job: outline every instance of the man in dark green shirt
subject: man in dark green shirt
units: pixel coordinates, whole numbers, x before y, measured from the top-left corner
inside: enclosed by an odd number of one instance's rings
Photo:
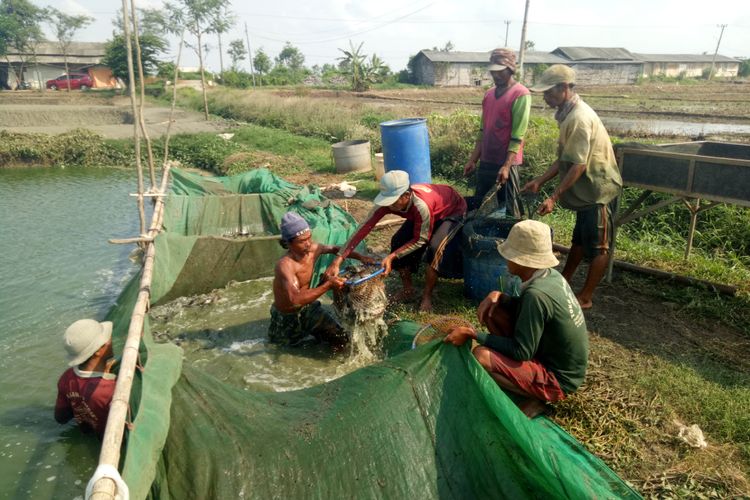
[[[584,379],[588,357],[588,335],[584,317],[577,299],[566,280],[552,267],[559,264],[553,253],[549,226],[538,221],[524,220],[515,225],[506,240],[498,246],[498,251],[507,261],[509,272],[520,277],[522,282],[520,298],[513,298],[496,291],[489,294],[479,306],[478,315],[480,323],[488,328],[489,333],[477,332],[471,327],[456,328],[445,338],[445,342],[460,346],[470,339],[475,339],[480,345],[472,352],[479,362],[502,388],[526,397],[520,408],[531,418],[542,412],[546,404],[560,401],[579,387]]]

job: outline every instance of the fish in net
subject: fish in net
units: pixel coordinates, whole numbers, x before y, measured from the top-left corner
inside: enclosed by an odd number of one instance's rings
[[[412,344],[412,349],[436,339],[442,339],[450,333],[454,329],[460,327],[470,327],[474,326],[467,320],[453,316],[435,316],[428,319],[424,322],[424,326],[418,330],[414,337]]]
[[[384,276],[380,274],[359,283],[346,285],[343,289],[334,291],[334,308],[338,317],[344,326],[351,334],[352,357],[362,358],[362,362],[376,360],[381,355],[381,340],[387,332],[387,326],[383,318],[388,302],[386,294]],[[362,268],[349,266],[339,276],[351,283],[371,275],[377,268],[369,267]]]

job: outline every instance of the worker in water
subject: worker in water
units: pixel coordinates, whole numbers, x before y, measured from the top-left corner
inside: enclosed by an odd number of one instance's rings
[[[532,87],[532,91],[543,92],[543,98],[550,107],[556,108],[555,118],[559,124],[558,157],[546,172],[527,183],[522,190],[536,193],[544,183],[559,175],[559,184],[549,197],[542,202],[538,209],[540,215],[550,214],[558,201],[565,208],[575,211],[576,218],[571,247],[562,275],[570,282],[579,264],[584,257],[590,261],[586,280],[577,297],[582,309],[592,308],[593,293],[604,274],[612,245],[613,219],[617,209],[617,201],[622,189],[622,181],[609,136],[597,114],[575,92],[575,71],[564,65],[553,65],[543,73],[538,84]]]
[[[557,402],[576,390],[584,380],[588,357],[588,336],[583,313],[567,281],[553,267],[559,263],[553,253],[550,227],[540,221],[525,220],[514,225],[505,241],[498,245],[498,253],[506,259],[509,272],[519,277],[522,283],[519,297],[512,297],[497,291],[491,292],[481,303],[478,310],[479,323],[487,327],[489,333],[481,333],[470,327],[460,327],[452,330],[443,341],[459,346],[472,338],[480,344],[473,351],[474,356],[501,388],[525,397],[519,408],[530,418],[544,411],[547,403]]]
[[[92,432],[101,438],[104,434],[108,414],[116,382],[116,375],[111,372],[116,360],[113,356],[111,335],[113,326],[112,322],[101,322],[91,319],[83,319],[75,322],[64,333],[64,347],[67,352],[69,369],[64,372],[58,382],[58,393],[54,413],[55,420],[63,425],[74,418],[81,429],[85,432]]]
[[[437,184],[410,184],[408,172],[393,170],[386,173],[380,180],[380,192],[374,200],[375,206],[366,219],[336,257],[326,272],[330,277],[336,275],[342,262],[372,230],[380,219],[387,215],[395,215],[407,219],[391,239],[390,252],[381,262],[386,276],[394,269],[398,269],[404,288],[393,300],[401,302],[417,295],[411,278],[424,257],[429,264],[425,274],[425,285],[419,310],[427,312],[432,310],[432,294],[439,275],[453,279],[462,275],[462,262],[460,258],[459,238],[454,237],[459,231],[466,213],[467,205],[462,196],[450,186]]]
[[[323,283],[314,288],[310,288],[315,263],[319,256],[326,254],[335,254],[339,252],[339,247],[319,244],[313,241],[309,225],[301,216],[293,212],[288,212],[283,215],[281,222],[281,246],[288,250],[281,258],[275,267],[273,284],[274,302],[271,308],[271,320],[268,332],[270,342],[293,346],[300,344],[305,337],[311,335],[319,341],[325,341],[335,347],[343,346],[349,339],[348,335],[332,314],[323,307],[318,299],[329,290],[343,288],[344,280],[337,275],[325,276]],[[352,252],[351,257],[367,263],[373,263],[374,259]]]
[[[531,98],[529,90],[523,85],[515,80],[516,60],[515,54],[511,49],[499,48],[491,52],[488,69],[495,85],[487,91],[482,102],[482,115],[479,132],[474,149],[464,168],[464,176],[469,176],[472,172],[476,172],[476,187],[474,202],[479,204],[486,194],[498,184],[503,185],[497,192],[498,207],[506,209],[507,214],[519,218],[523,212],[522,205],[519,195],[520,187],[519,167],[522,163],[524,140],[530,116]]]

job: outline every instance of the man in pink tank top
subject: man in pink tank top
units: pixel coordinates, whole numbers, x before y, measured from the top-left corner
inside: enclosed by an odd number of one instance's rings
[[[474,204],[478,205],[487,193],[498,183],[504,184],[497,194],[499,208],[505,207],[508,214],[519,218],[523,212],[519,195],[520,183],[518,167],[522,163],[524,138],[528,125],[531,101],[529,89],[513,79],[515,71],[515,55],[511,49],[496,49],[491,52],[489,70],[495,84],[485,95],[483,100],[481,126],[475,147],[464,169],[465,177],[476,171],[476,186]]]

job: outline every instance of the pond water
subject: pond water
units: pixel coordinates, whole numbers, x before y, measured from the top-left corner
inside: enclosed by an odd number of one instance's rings
[[[340,377],[375,360],[367,354],[353,353],[349,345],[338,352],[333,352],[329,346],[316,343],[311,336],[303,347],[287,348],[268,343],[269,308],[273,302],[272,281],[270,277],[232,284],[207,294],[181,298],[152,308],[150,314],[152,333],[157,340],[163,342],[170,341],[182,347],[186,361],[223,381],[248,390],[271,391],[290,391],[318,385]],[[325,307],[332,307],[331,302],[325,296],[321,300]]]
[[[66,368],[61,339],[64,331],[73,321],[85,317],[102,318],[136,268],[127,257],[133,246],[110,245],[107,238],[134,236],[139,229],[135,200],[127,194],[135,191],[135,175],[131,170],[102,168],[26,168],[0,170],[0,282],[4,283],[0,296],[0,455],[0,498],[82,498],[85,486],[97,463],[99,443],[95,437],[81,435],[72,424],[60,425],[53,418],[57,379]]]
[[[100,168],[28,168],[20,169],[0,169],[0,217],[2,221],[0,244],[0,279],[5,285],[0,293],[0,442],[0,498],[81,498],[97,463],[100,443],[94,436],[82,435],[73,424],[58,425],[53,416],[57,380],[66,367],[62,341],[63,331],[75,320],[86,317],[103,318],[137,267],[128,257],[134,246],[109,244],[106,239],[137,235],[138,219],[134,199],[127,194],[135,191],[135,175],[131,170]],[[226,382],[251,390],[286,391],[313,386],[342,376],[374,360],[352,356],[347,348],[334,354],[329,347],[312,342],[304,349],[284,348],[267,343],[268,312],[272,301],[271,278],[231,284],[208,294],[180,299],[151,309],[151,327],[158,341],[172,341],[182,346],[186,360]],[[330,308],[330,300],[322,300]]]

